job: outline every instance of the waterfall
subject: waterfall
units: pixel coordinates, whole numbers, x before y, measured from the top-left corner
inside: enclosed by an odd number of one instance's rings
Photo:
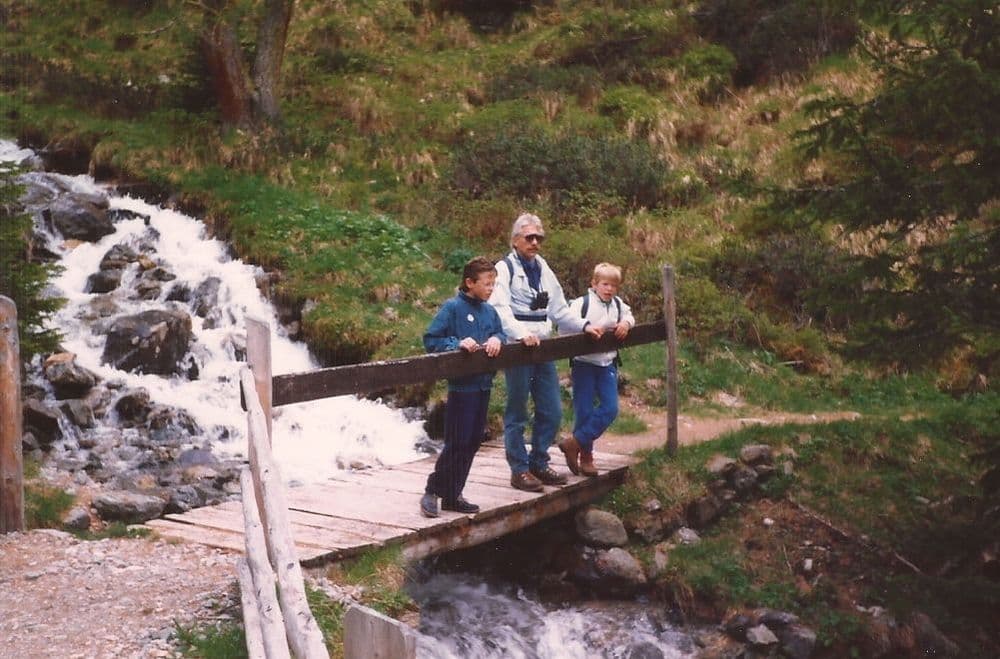
[[[238,459],[246,455],[246,418],[239,401],[239,353],[245,342],[244,318],[249,314],[265,320],[270,324],[273,372],[277,374],[305,371],[320,367],[303,343],[288,339],[280,325],[275,310],[254,285],[261,269],[231,257],[225,243],[207,236],[206,226],[196,218],[128,196],[122,196],[89,178],[28,171],[19,178],[27,185],[61,189],[106,198],[110,210],[132,211],[114,223],[114,232],[93,243],[64,240],[36,217],[35,230],[46,236],[48,249],[58,255],[63,271],[52,281],[51,292],[68,302],[51,320],[63,337],[64,350],[76,354],[76,362],[118,388],[145,388],[153,402],[187,411],[204,433],[191,438],[190,447],[210,447],[214,454]],[[416,447],[426,438],[421,423],[384,404],[350,395],[274,408],[273,449],[284,479],[292,485],[323,481],[333,471],[354,464],[396,464],[424,456]],[[187,359],[197,366],[197,377],[165,376],[117,370],[101,361],[106,335],[93,331],[96,323],[107,323],[112,319],[95,314],[92,306],[98,298],[110,299],[114,317],[165,307],[170,291],[179,285],[193,290],[213,276],[219,280],[218,304],[209,321],[191,312],[193,339]],[[110,247],[121,244],[144,247],[164,269],[176,275],[155,299],[138,299],[125,293],[139,273],[138,263],[129,264],[116,291],[101,295],[86,292],[86,282]],[[0,161],[24,162],[33,159],[33,153],[8,140],[0,140]],[[84,432],[99,436],[105,431],[98,419],[98,427]]]

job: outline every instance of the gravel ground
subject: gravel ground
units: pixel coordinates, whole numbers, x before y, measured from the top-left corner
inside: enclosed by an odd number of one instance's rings
[[[0,536],[0,657],[7,659],[62,658],[177,657],[175,625],[187,626],[224,620],[239,615],[235,562],[238,554],[199,545],[151,539],[108,539],[84,542],[69,534],[53,530],[37,530]]]

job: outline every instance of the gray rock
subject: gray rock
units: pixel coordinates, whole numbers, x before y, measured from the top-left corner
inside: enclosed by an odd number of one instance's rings
[[[776,645],[779,641],[778,637],[765,625],[761,624],[746,630],[746,640],[751,646],[758,647]]]
[[[144,425],[151,410],[150,396],[147,390],[143,388],[126,390],[113,404],[113,408],[118,416],[119,421],[126,427]]]
[[[115,290],[120,286],[124,273],[123,269],[108,269],[101,270],[88,276],[84,289],[86,293],[100,294],[109,293]]]
[[[118,318],[111,324],[101,361],[123,370],[164,375],[180,374],[182,369],[181,360],[188,351],[192,335],[191,318],[186,312],[172,309],[146,311],[135,315]]]
[[[757,472],[753,469],[743,465],[738,465],[729,475],[728,482],[735,492],[740,496],[744,496],[753,489],[757,482],[758,478]]]
[[[733,467],[736,463],[735,459],[719,454],[715,454],[710,457],[705,466],[707,471],[711,474],[716,475],[720,475],[725,473]]]
[[[57,440],[64,437],[59,425],[60,414],[58,410],[43,402],[32,398],[24,399],[22,406],[23,427],[25,432],[30,432],[37,440],[40,446],[47,447]]]
[[[593,508],[587,508],[576,514],[575,521],[577,534],[588,544],[600,547],[619,547],[625,545],[628,540],[628,535],[623,523],[618,517],[611,513]]]
[[[655,644],[647,641],[639,641],[629,645],[625,654],[626,659],[664,659],[665,655]]]
[[[76,426],[82,428],[93,428],[95,420],[93,410],[86,402],[80,399],[71,399],[62,401],[60,408],[66,417]]]
[[[62,518],[61,523],[63,529],[73,531],[84,531],[89,529],[91,521],[89,513],[86,509],[80,506],[75,506],[68,511]]]
[[[800,624],[794,623],[779,630],[778,634],[780,639],[783,653],[790,659],[808,659],[811,657],[816,645],[816,633],[812,630]]]
[[[124,491],[108,491],[98,495],[93,499],[92,504],[102,519],[109,521],[122,521],[128,523],[139,523],[161,516],[165,507],[165,503],[161,498],[136,492]]]
[[[718,517],[722,511],[722,502],[712,495],[707,495],[694,500],[689,503],[686,510],[686,515],[689,525],[697,529],[706,527]]]
[[[119,243],[110,248],[103,256],[98,266],[100,270],[119,269],[124,269],[130,264],[136,262],[139,256],[135,250],[129,246],[123,243]]]
[[[691,545],[700,543],[701,539],[698,533],[693,529],[686,527],[682,527],[675,532],[671,538],[671,540],[677,544]]]
[[[627,551],[619,547],[614,547],[607,550],[598,552],[596,558],[595,565],[600,576],[615,582],[634,587],[641,586],[647,582],[644,570],[638,560]]]
[[[56,399],[82,398],[97,384],[98,376],[91,371],[77,364],[74,353],[57,353],[46,359],[43,369],[45,377],[52,384]]]
[[[741,448],[740,453],[740,460],[748,465],[753,465],[761,463],[768,463],[772,462],[772,454],[770,445],[761,444],[756,445],[748,445]]]
[[[68,197],[62,197],[53,202],[51,206],[43,211],[43,216],[65,239],[74,239],[89,242],[95,242],[104,236],[114,233],[115,229],[107,215],[106,208],[102,208],[90,202]]]

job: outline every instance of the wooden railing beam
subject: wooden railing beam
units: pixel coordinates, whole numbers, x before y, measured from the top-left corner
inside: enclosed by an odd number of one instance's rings
[[[349,394],[360,394],[386,390],[399,386],[501,370],[513,366],[544,362],[661,341],[667,336],[664,322],[638,324],[622,342],[609,333],[597,341],[584,334],[573,334],[545,340],[538,346],[531,347],[518,343],[505,345],[498,356],[490,358],[483,352],[467,353],[459,351],[424,355],[400,359],[332,367],[297,373],[275,375],[272,380],[272,407]]]

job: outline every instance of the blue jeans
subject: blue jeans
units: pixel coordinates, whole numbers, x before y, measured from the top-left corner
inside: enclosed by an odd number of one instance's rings
[[[483,438],[487,417],[490,390],[469,392],[461,391],[449,391],[445,411],[444,446],[436,462],[434,471],[428,476],[425,492],[440,496],[444,503],[453,504],[462,494],[475,456]]]
[[[573,403],[575,419],[573,433],[583,451],[592,452],[594,441],[604,433],[618,415],[618,370],[615,364],[603,367],[584,362],[574,361],[571,370],[573,393]]]
[[[513,474],[519,474],[530,470],[539,471],[546,469],[549,461],[548,451],[557,433],[562,417],[561,399],[557,371],[553,361],[509,368],[505,372],[507,396],[504,418],[504,439],[507,460]],[[528,396],[534,401],[534,416],[531,435],[531,451],[529,456],[524,443],[525,429],[528,422]]]

